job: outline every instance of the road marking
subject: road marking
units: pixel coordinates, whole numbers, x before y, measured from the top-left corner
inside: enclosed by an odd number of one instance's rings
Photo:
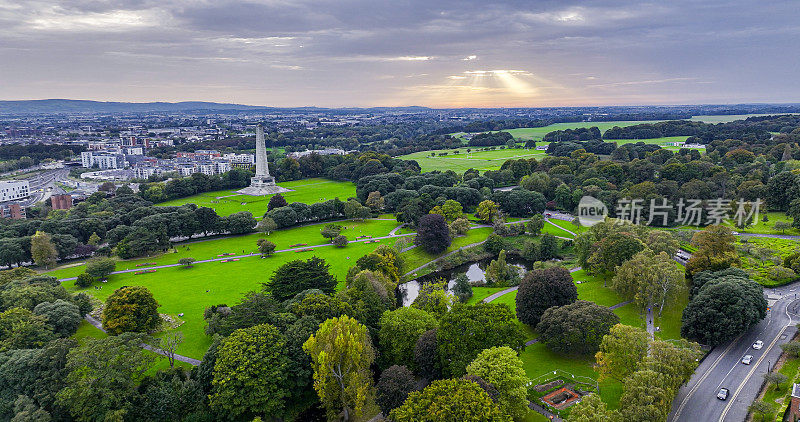
[[[741,360],[734,362],[734,365],[722,379],[720,383],[718,384],[717,389],[718,390],[721,388],[727,377],[740,363],[741,365]],[[768,312],[768,318],[767,316],[768,321],[766,326],[759,332],[756,338],[761,338],[768,328],[772,320],[771,315],[773,314],[770,312]],[[745,354],[749,354],[747,353],[751,351],[749,347],[745,353]]]
[[[743,335],[742,334],[732,341],[729,345],[716,359],[710,367],[690,390],[684,398],[675,414],[673,420],[678,420],[682,411],[687,403],[689,398],[694,394],[699,387],[702,382],[710,375],[721,360],[730,350],[738,341]]]
[[[778,341],[787,328],[791,326],[793,321],[791,316],[788,311],[788,303],[785,312],[785,313],[789,319],[789,323],[783,327],[770,344],[765,352],[761,356],[753,367],[748,373],[731,397],[729,402],[725,407],[720,415],[719,422],[724,422],[724,419],[730,409],[735,402],[736,398],[761,363],[771,350],[772,348]]]

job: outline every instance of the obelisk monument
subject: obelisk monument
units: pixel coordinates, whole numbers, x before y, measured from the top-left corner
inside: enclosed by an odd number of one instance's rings
[[[256,169],[255,176],[251,178],[251,186],[240,190],[237,193],[257,196],[266,195],[290,191],[276,185],[274,177],[270,176],[268,167],[267,156],[264,133],[263,129],[261,125],[257,125],[256,130],[256,149],[255,153]]]

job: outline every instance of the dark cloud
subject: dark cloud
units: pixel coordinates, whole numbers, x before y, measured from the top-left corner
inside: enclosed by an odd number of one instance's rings
[[[456,1],[266,0],[262,1],[198,0],[26,1],[0,0],[0,76],[4,81],[4,99],[60,97],[126,100],[213,100],[282,105],[529,105],[770,101],[796,101],[800,88],[794,81],[800,64],[796,2],[789,1],[760,2],[739,0],[648,2],[614,1]]]

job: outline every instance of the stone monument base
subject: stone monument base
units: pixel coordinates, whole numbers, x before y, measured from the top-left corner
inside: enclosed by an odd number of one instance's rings
[[[258,196],[269,195],[278,193],[289,192],[290,190],[276,185],[274,177],[270,176],[256,176],[251,178],[251,185],[236,192],[245,195]]]

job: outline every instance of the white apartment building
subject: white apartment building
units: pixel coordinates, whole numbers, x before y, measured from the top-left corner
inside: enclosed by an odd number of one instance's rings
[[[30,193],[29,181],[15,181],[0,181],[0,202],[13,201],[22,199],[28,197]]]
[[[96,166],[101,169],[115,169],[124,168],[125,164],[124,154],[101,153],[97,153],[90,151],[86,151],[81,153],[82,166],[85,168],[92,168]]]
[[[244,164],[255,164],[255,159],[253,154],[245,154],[227,153],[221,157],[231,163]]]

